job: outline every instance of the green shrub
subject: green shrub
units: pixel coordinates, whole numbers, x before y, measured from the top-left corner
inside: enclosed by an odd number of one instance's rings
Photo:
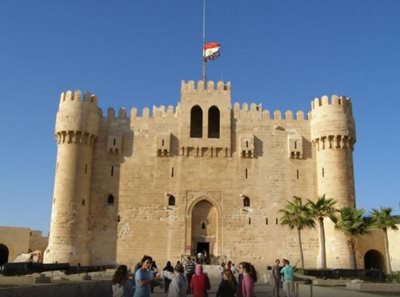
[[[393,274],[387,275],[386,282],[390,283],[397,282],[395,283],[400,283],[400,271],[395,272],[391,273]]]

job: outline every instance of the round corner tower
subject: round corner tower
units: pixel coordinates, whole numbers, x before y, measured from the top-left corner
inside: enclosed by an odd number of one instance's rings
[[[337,208],[348,207],[355,207],[355,189],[353,165],[353,150],[356,139],[354,119],[352,113],[351,102],[349,98],[342,96],[332,96],[331,101],[327,96],[323,96],[321,99],[317,98],[313,100],[311,114],[311,134],[316,160],[316,171],[317,198],[324,195],[335,200]],[[333,223],[329,220],[326,220],[326,247],[327,265],[331,268],[350,268],[350,263],[349,252],[346,243],[346,237],[341,231],[335,230]]]
[[[44,263],[64,263],[88,265],[90,261],[88,247],[88,236],[90,191],[91,173],[94,143],[98,134],[101,116],[101,111],[97,104],[97,98],[87,92],[82,99],[80,91],[73,92],[69,91],[61,94],[59,108],[56,119],[55,136],[58,147],[55,180],[50,230],[49,243],[44,255]]]

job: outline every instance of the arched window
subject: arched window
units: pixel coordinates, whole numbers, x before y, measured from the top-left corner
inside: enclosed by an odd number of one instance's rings
[[[219,138],[220,136],[220,113],[219,109],[215,106],[211,106],[208,112],[208,138]]]
[[[113,205],[114,203],[114,197],[111,193],[107,198],[107,204],[109,205]]]
[[[249,197],[245,196],[243,200],[243,206],[246,207],[250,207],[250,201]]]
[[[168,206],[175,206],[175,197],[172,195],[170,195],[168,199]]]
[[[190,137],[193,138],[202,138],[202,124],[203,113],[201,108],[199,107],[201,106],[195,105],[197,106],[193,106],[191,110],[190,125]]]

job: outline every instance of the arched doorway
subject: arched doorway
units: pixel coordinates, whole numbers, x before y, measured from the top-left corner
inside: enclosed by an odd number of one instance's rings
[[[217,211],[213,204],[208,201],[204,199],[197,202],[194,206],[191,212],[192,217],[191,226],[191,253],[195,255],[199,253],[205,254],[207,256],[208,262],[217,254],[217,227],[218,223],[217,216]]]
[[[2,244],[0,244],[0,266],[8,262],[9,252],[9,251],[6,245]]]
[[[368,251],[367,251],[364,257],[365,269],[369,269],[373,268],[374,269],[385,270],[384,257],[379,251],[375,250],[370,250]]]

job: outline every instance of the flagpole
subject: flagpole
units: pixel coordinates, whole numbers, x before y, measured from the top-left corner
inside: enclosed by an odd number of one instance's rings
[[[203,44],[202,48],[203,52],[202,53],[202,79],[204,82],[205,84],[206,80],[206,60],[204,56],[204,47],[206,42],[205,25],[205,16],[206,0],[203,0]]]

